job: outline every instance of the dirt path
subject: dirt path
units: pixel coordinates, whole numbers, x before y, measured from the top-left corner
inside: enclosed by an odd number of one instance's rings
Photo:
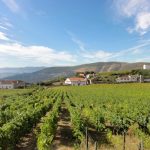
[[[36,145],[36,136],[33,130],[31,133],[27,134],[23,137],[20,139],[20,141],[16,146],[15,150],[37,150]]]
[[[70,116],[68,111],[65,105],[65,103],[62,103],[61,109],[59,115],[58,125],[56,133],[51,149],[54,150],[74,150],[74,141],[71,127]],[[36,143],[37,139],[34,131],[36,129],[37,131],[40,126],[40,123],[37,124],[37,125],[32,131],[21,138],[19,143],[16,146],[15,150],[37,150]]]
[[[65,105],[65,103],[62,103],[60,114],[58,122],[58,127],[56,133],[56,135],[53,142],[52,146],[52,150],[74,150],[74,141],[71,127],[70,116],[68,111]]]
[[[37,150],[37,145],[36,147],[37,142],[36,133],[35,135],[35,130],[38,131],[40,130],[40,127],[42,122],[42,118],[48,115],[48,114],[51,109],[50,107],[50,110],[46,112],[45,116],[42,117],[39,123],[37,123],[36,127],[33,128],[31,132],[26,134],[22,137],[21,138],[18,144],[16,144],[16,146],[15,150]]]

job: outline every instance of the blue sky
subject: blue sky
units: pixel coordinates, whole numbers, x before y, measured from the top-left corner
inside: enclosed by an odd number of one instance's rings
[[[13,67],[36,66],[53,66],[76,65],[85,63],[114,61],[137,62],[150,62],[150,4],[149,0],[92,0],[43,0],[45,1],[37,0],[0,0],[0,67]]]

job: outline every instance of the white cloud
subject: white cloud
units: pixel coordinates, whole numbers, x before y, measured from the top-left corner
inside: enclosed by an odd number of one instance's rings
[[[113,54],[112,53],[101,50],[91,51],[92,50],[87,50],[85,47],[85,43],[84,43],[79,39],[75,36],[76,35],[71,32],[71,31],[67,31],[67,32],[71,38],[71,39],[79,48],[79,50],[78,55],[82,55],[78,57],[83,58],[82,61],[87,62],[96,61],[100,60],[102,61],[106,61],[108,58],[109,57]]]
[[[6,33],[0,32],[0,65],[3,66],[17,66],[15,67],[22,66],[57,66],[74,65],[93,62],[100,61],[114,61],[118,60],[119,61],[124,61],[132,60],[134,61],[138,59],[146,58],[147,53],[145,53],[150,45],[150,40],[144,40],[143,43],[131,48],[114,52],[103,50],[89,50],[84,47],[85,44],[80,40],[76,38],[76,40],[75,40],[71,37],[72,41],[79,46],[79,50],[77,54],[76,52],[72,53],[63,50],[59,51],[45,46],[31,45],[25,46],[27,45],[22,44],[11,39],[10,40]],[[143,53],[146,54],[146,55],[143,55]]]
[[[65,65],[69,63],[73,64],[74,63],[76,62],[75,57],[70,54],[70,53],[63,51],[57,51],[53,49],[47,47],[41,46],[25,46],[18,43],[7,43],[3,44],[0,44],[0,55],[4,55],[3,56],[7,61],[7,59],[11,59],[15,58],[15,61],[20,60],[21,60],[27,64],[29,63],[32,67],[32,64],[36,64],[41,66],[42,65],[50,66],[57,65]]]
[[[127,60],[130,60],[127,57],[132,57],[132,60],[135,61],[135,57],[140,54],[138,57],[144,57],[142,56],[141,55],[144,51],[145,52],[144,48],[148,46],[150,46],[150,40],[145,40],[140,44],[136,46],[132,47],[128,49],[120,50],[121,51],[112,52],[104,50],[90,50],[85,48],[85,46],[86,44],[84,43],[73,34],[72,32],[68,31],[66,32],[71,36],[71,40],[76,44],[78,45],[79,49],[79,51],[77,55],[80,61],[81,59],[82,61],[82,63],[86,63],[100,61],[115,61],[117,60],[123,61],[126,56],[126,61]],[[122,57],[122,60],[121,59]]]
[[[88,51],[87,51],[82,54],[82,57],[94,60],[98,61],[96,60],[104,61],[108,60],[109,57],[113,55],[114,54],[106,51],[99,50],[97,51],[90,51],[92,52]]]
[[[70,36],[72,41],[76,44],[77,44],[80,50],[84,51],[85,49],[85,44],[75,36],[72,32],[67,30],[68,35]]]
[[[111,53],[111,52],[102,50],[98,51],[91,52],[87,51],[83,54],[83,57],[88,58],[88,60],[95,62],[96,61],[122,61],[126,60],[124,61],[129,61],[131,57],[132,62],[136,61],[138,57],[139,60],[143,60],[144,62],[145,58],[145,54],[146,56],[148,52],[149,53],[147,49],[150,45],[150,40],[144,40],[146,41],[142,41],[144,42],[136,46],[126,49],[114,52]]]
[[[0,43],[0,63],[1,67],[4,66],[16,66],[14,67],[23,66],[53,66],[76,65],[86,63],[101,61],[128,61],[132,60],[133,62],[138,60],[142,61],[147,60],[147,54],[148,52],[146,47],[150,47],[150,40],[148,40],[143,43],[131,48],[114,52],[107,51],[103,50],[97,50],[93,51],[87,50],[82,51],[78,54],[75,53],[73,54],[66,51],[58,51],[54,49],[48,47],[42,46],[32,45],[26,46],[22,44],[15,42],[9,41],[4,43]]]
[[[149,22],[150,14],[150,1],[148,0],[116,0],[114,1],[117,7],[118,11],[121,14],[119,15],[126,17],[135,19],[134,20],[134,27],[128,27],[127,30],[129,33],[132,33],[136,31],[137,32],[141,35],[143,35],[147,33],[150,29],[150,20]]]
[[[0,25],[0,27],[1,29],[8,30],[6,27]]]
[[[13,28],[13,26],[10,22],[6,21],[2,23],[2,24],[8,28]]]
[[[150,57],[145,57],[143,58],[139,58],[136,60],[134,61],[137,62],[150,62]]]
[[[115,2],[120,14],[124,16],[129,17],[136,16],[139,12],[148,11],[149,11],[150,5],[149,0],[116,0],[113,2]]]
[[[0,40],[9,41],[10,40],[5,33],[1,32],[0,33]]]
[[[150,45],[150,40],[147,40],[143,42],[143,43],[133,47],[123,50],[121,50],[115,53],[110,57],[113,58],[118,58],[122,56],[126,57],[131,56],[139,55],[140,54],[144,51],[146,50],[143,50],[144,48]],[[134,62],[134,57],[133,60]],[[140,57],[142,57],[141,55]]]
[[[2,29],[9,30],[9,28],[13,28],[13,25],[11,24],[9,19],[5,17],[0,17],[0,28]]]
[[[0,64],[4,66],[55,66],[59,65],[60,66],[68,65],[73,65],[77,63],[76,56],[75,54],[72,54],[66,51],[61,50],[61,51],[56,50],[45,46],[31,45],[29,45],[27,46],[14,40],[10,38],[9,38],[8,34],[5,33],[0,31]],[[7,18],[3,19],[3,25],[5,19],[5,22],[9,22]]]
[[[17,3],[16,0],[2,0],[2,1],[11,11],[15,13],[20,11],[20,7]]]
[[[141,12],[143,13],[139,13],[136,18],[136,25],[135,29],[136,31],[141,33],[141,35],[145,34],[146,33],[146,31],[147,33],[150,28],[150,12]]]
[[[85,48],[84,43],[77,39],[78,38],[72,37],[72,41],[78,45],[80,49],[81,50],[85,50]]]
[[[132,52],[132,54],[136,54],[134,55],[139,54],[140,54],[144,51],[143,50],[139,48],[140,49],[136,48],[138,49],[134,49]]]

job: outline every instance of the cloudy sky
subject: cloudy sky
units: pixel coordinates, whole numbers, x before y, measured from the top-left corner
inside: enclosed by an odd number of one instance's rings
[[[36,66],[55,66],[74,65],[86,63],[105,61],[114,61],[137,62],[150,62],[150,0],[42,0],[0,0],[0,67],[13,67]]]

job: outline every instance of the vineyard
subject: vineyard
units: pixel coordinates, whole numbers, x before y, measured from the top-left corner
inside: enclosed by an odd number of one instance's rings
[[[45,88],[15,91],[0,91],[0,150],[54,150],[74,150],[72,149],[86,150],[150,150],[150,84],[142,84],[107,84],[84,86],[66,86],[49,88],[45,89]]]

